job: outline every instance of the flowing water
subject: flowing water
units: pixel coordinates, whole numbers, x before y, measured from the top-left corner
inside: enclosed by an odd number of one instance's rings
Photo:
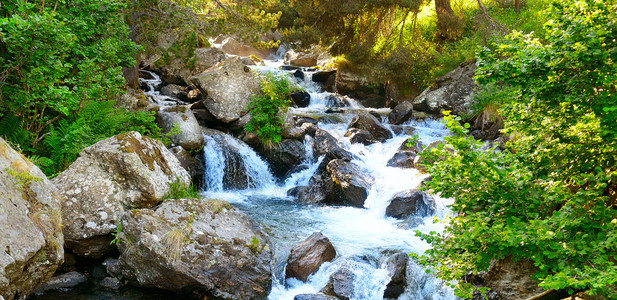
[[[311,150],[303,163],[302,171],[292,174],[281,184],[272,179],[267,165],[247,146],[236,140],[235,148],[245,161],[245,167],[253,185],[251,189],[239,190],[224,189],[222,183],[224,174],[221,167],[225,165],[225,143],[211,136],[206,136],[205,160],[207,181],[204,196],[225,199],[251,216],[270,237],[274,249],[275,267],[272,290],[268,299],[277,300],[293,299],[295,295],[306,293],[318,293],[327,283],[330,276],[343,264],[354,273],[354,299],[381,299],[390,276],[382,264],[383,258],[401,251],[421,254],[430,246],[415,236],[415,229],[427,233],[431,231],[442,231],[445,224],[435,221],[433,217],[417,217],[403,221],[384,216],[390,200],[396,193],[417,187],[426,176],[413,169],[404,169],[385,166],[402,143],[411,136],[405,135],[396,135],[386,142],[369,145],[353,144],[344,135],[350,122],[358,111],[372,111],[385,115],[389,109],[366,109],[352,99],[345,99],[348,105],[337,113],[328,113],[330,99],[334,94],[319,91],[319,87],[310,81],[311,73],[307,72],[306,80],[298,83],[312,96],[308,108],[293,108],[290,114],[313,117],[323,120],[318,125],[336,138],[342,147],[356,155],[354,162],[374,176],[375,182],[370,189],[364,208],[304,205],[298,204],[285,194],[287,190],[296,186],[308,185],[309,180],[316,170],[322,158],[313,156]],[[306,283],[293,279],[284,280],[284,269],[286,260],[292,247],[316,231],[321,232],[330,239],[337,251],[336,259],[323,265]],[[410,263],[407,272],[407,289],[398,299],[456,299],[451,290],[443,283],[428,275],[421,267]],[[449,133],[440,122],[431,119],[423,121],[411,121],[405,125],[412,126],[424,145],[442,138]],[[437,210],[435,217],[442,220],[449,212],[447,206],[452,200],[435,197]],[[280,62],[266,61],[266,65],[252,68],[258,72],[287,72],[279,70]],[[310,149],[310,139],[304,143]]]

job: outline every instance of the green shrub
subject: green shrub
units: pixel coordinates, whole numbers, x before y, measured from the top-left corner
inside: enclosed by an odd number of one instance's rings
[[[492,259],[529,260],[538,268],[534,277],[543,289],[585,290],[590,294],[599,294],[611,299],[617,298],[617,138],[617,107],[615,92],[617,88],[617,74],[614,63],[617,59],[617,6],[616,1],[587,0],[583,1],[566,0],[553,3],[546,13],[550,19],[545,28],[546,35],[537,38],[514,31],[503,43],[479,52],[477,79],[480,84],[498,84],[516,88],[516,97],[509,97],[500,111],[504,120],[504,131],[512,137],[505,151],[479,150],[483,145],[466,135],[467,130],[458,124],[459,118],[448,117],[443,119],[455,135],[444,138],[455,151],[451,153],[442,147],[435,150],[433,158],[438,162],[428,167],[433,179],[425,186],[443,196],[457,198],[451,209],[459,215],[450,219],[450,223],[443,234],[421,235],[434,246],[421,261],[432,266],[439,276],[447,281],[458,280],[457,294],[468,299],[473,287],[460,279],[468,272],[477,273],[487,269]]]
[[[274,144],[278,144],[281,140],[281,131],[284,123],[284,119],[282,115],[290,106],[290,94],[299,88],[284,74],[267,73],[263,75],[260,85],[260,93],[252,98],[249,107],[251,115],[251,120],[243,128],[248,132],[256,132],[262,142],[267,145]]]
[[[192,183],[188,184],[183,183],[178,177],[175,181],[169,184],[169,191],[163,198],[163,200],[172,199],[187,199],[194,198],[198,197],[199,193],[195,188]]]

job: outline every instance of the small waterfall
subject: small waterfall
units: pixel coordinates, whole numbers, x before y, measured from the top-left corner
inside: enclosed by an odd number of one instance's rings
[[[227,190],[262,189],[274,186],[275,181],[266,162],[261,159],[254,150],[244,143],[226,134],[219,132],[210,135],[204,134],[204,150],[205,172],[204,181],[207,191],[220,192]]]
[[[158,88],[162,83],[160,76],[153,72],[145,70],[141,70],[139,71],[145,74],[150,78],[144,78],[140,76],[139,82],[146,85],[148,89],[143,91],[153,103],[163,106],[173,106],[185,103],[176,98],[162,95],[158,89]]]

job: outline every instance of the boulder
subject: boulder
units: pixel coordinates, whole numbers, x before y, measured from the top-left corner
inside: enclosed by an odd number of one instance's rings
[[[374,140],[384,142],[388,139],[392,138],[393,136],[392,132],[389,129],[382,125],[380,121],[374,116],[369,113],[365,112],[361,112],[353,119],[348,128],[348,129],[355,128],[365,130],[369,132],[372,136]]]
[[[315,54],[311,53],[295,52],[294,50],[290,50],[285,53],[284,60],[284,64],[289,65],[300,67],[312,67],[317,65],[317,57]]]
[[[297,81],[301,82],[304,81],[305,77],[305,75],[303,71],[299,69],[300,70],[295,70],[292,74],[293,77],[297,79]]]
[[[334,90],[336,79],[336,70],[327,70],[323,71],[318,71],[313,74],[311,78],[312,81],[320,84],[323,90],[329,92],[334,92]]]
[[[188,99],[188,92],[187,87],[174,84],[169,84],[162,87],[160,93],[165,96],[172,97],[178,99],[182,101],[187,101]]]
[[[343,264],[340,269],[333,273],[330,277],[329,283],[320,291],[327,295],[334,296],[342,300],[351,300],[354,296],[354,285],[355,275],[347,265]]]
[[[414,168],[414,161],[417,154],[419,152],[423,149],[420,143],[418,142],[414,145],[407,146],[408,141],[404,141],[396,152],[391,159],[387,162],[387,166],[391,167],[406,168]]]
[[[249,57],[242,57],[241,59],[243,63],[244,64],[248,66],[252,66],[256,65],[255,61]]]
[[[374,143],[376,142],[373,138],[372,134],[366,130],[359,129],[355,128],[350,128],[345,134],[345,136],[350,138],[350,143],[354,144],[355,143],[361,143],[365,145],[369,145]]]
[[[271,268],[272,254],[269,242],[260,229],[243,214],[224,201],[211,199],[172,199],[166,201],[155,210],[145,209],[136,209],[126,213],[122,217],[123,230],[119,237],[120,260],[123,276],[136,285],[143,287],[153,287],[208,299],[265,299],[271,287]]]
[[[294,300],[338,300],[340,299],[336,297],[323,294],[299,294],[294,297]]]
[[[491,288],[491,290],[497,293],[503,299],[527,299],[536,295],[543,293],[545,290],[538,286],[538,282],[531,277],[540,270],[531,261],[525,260],[513,261],[509,256],[504,259],[492,261],[487,272],[483,277],[484,285]]]
[[[386,209],[386,215],[395,218],[404,218],[408,216],[418,216],[425,217],[435,213],[435,202],[433,198],[428,196],[424,192],[416,190],[407,190],[397,193],[392,199]]]
[[[186,85],[190,82],[188,78],[201,73],[227,59],[227,56],[224,52],[217,48],[200,48],[195,49],[193,58],[179,58],[173,57],[161,67],[161,77],[164,82],[175,84]]]
[[[170,184],[178,181],[184,184],[190,184],[190,176],[177,159],[160,141],[143,136],[137,132],[127,132],[104,140],[86,148],[80,153],[80,157],[66,170],[56,177],[53,181],[58,188],[60,196],[64,199],[62,206],[64,217],[63,229],[66,241],[64,245],[79,256],[97,258],[103,256],[115,248],[109,243],[114,237],[110,234],[117,230],[117,221],[125,209],[152,207],[158,204],[169,191]]]
[[[390,280],[385,289],[384,294],[384,298],[392,298],[396,299],[404,292],[406,285],[406,271],[408,259],[409,258],[406,252],[401,252],[391,256],[387,258],[384,264],[385,269],[387,270],[390,276]]]
[[[244,65],[239,57],[235,57],[219,64],[198,75],[191,77],[190,82],[199,89],[203,96],[203,102],[208,111],[218,119],[225,123],[230,123],[237,120],[246,114],[251,95],[256,95],[259,91],[259,79],[248,67]]]
[[[291,139],[283,139],[280,143],[271,147],[262,147],[259,152],[267,161],[274,175],[279,178],[283,178],[289,171],[298,166],[306,159],[306,151],[303,143],[297,140]]]
[[[248,45],[241,43],[232,37],[227,37],[222,43],[221,49],[225,52],[229,54],[246,57],[254,56],[260,59],[267,59],[273,55],[277,51],[274,49],[258,49]]]
[[[330,134],[328,132],[313,125],[307,125],[306,132],[310,134],[313,128],[314,135],[312,133],[313,139],[313,144],[312,146],[315,157],[319,157],[325,155],[330,159],[339,159],[350,160],[354,158],[353,154],[339,146],[337,140]]]
[[[333,183],[333,188],[326,202],[338,205],[347,205],[362,208],[367,197],[369,189],[374,182],[374,178],[356,164],[338,159],[336,159],[329,162],[326,169]]]
[[[442,116],[442,111],[447,110],[456,115],[467,115],[471,99],[470,95],[476,87],[473,77],[476,69],[476,65],[474,61],[469,61],[462,64],[450,72],[436,79],[434,84],[427,88],[417,97],[413,101],[414,110],[418,110],[440,117]]]
[[[22,299],[29,295],[35,288],[49,279],[63,262],[64,255],[62,225],[61,199],[55,187],[40,169],[18,152],[11,148],[9,144],[0,137],[0,250],[0,298],[9,299]]]
[[[197,150],[203,146],[203,137],[201,133],[201,128],[191,109],[187,106],[174,106],[160,109],[157,114],[157,123],[164,133],[169,133],[175,130],[174,126],[180,131],[177,133],[173,133],[170,137],[171,142],[182,147],[187,150]]]
[[[287,262],[285,278],[296,278],[302,281],[306,282],[309,276],[318,270],[323,263],[334,259],[336,255],[336,250],[329,240],[329,239],[319,232],[315,232],[306,239],[292,248]]]
[[[413,113],[413,106],[414,105],[409,102],[405,101],[403,101],[394,108],[391,112],[388,117],[388,121],[390,124],[399,125],[407,121],[412,117]]]
[[[195,155],[190,154],[189,152],[180,146],[176,146],[169,149],[176,157],[180,163],[183,168],[188,171],[193,182],[195,186],[200,186],[203,181],[204,171],[204,165],[202,157],[202,153]]]
[[[290,94],[294,106],[299,107],[308,107],[310,103],[311,97],[309,93],[305,91],[296,91]]]
[[[112,290],[118,290],[122,285],[122,284],[118,278],[112,277],[105,277],[97,284],[105,289]]]
[[[76,286],[87,281],[88,279],[86,276],[78,272],[73,271],[66,273],[53,277],[43,284],[35,289],[34,293],[43,293],[43,292],[55,289],[71,288]]]
[[[385,103],[385,98],[381,87],[376,88],[374,83],[371,83],[366,76],[357,73],[349,70],[339,69],[337,72],[335,82],[335,92],[355,99],[364,106],[378,108],[384,107]]]
[[[410,136],[414,134],[416,129],[412,126],[402,125],[391,125],[390,127],[396,136],[397,135],[406,135]]]

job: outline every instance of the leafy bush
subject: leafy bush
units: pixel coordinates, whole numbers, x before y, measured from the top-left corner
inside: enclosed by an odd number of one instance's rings
[[[104,101],[100,102],[92,101],[85,104],[84,108],[78,113],[61,120],[55,125],[51,125],[50,130],[44,140],[45,147],[39,152],[48,156],[54,163],[50,166],[42,166],[46,174],[50,175],[58,173],[68,167],[78,156],[82,149],[101,140],[126,131],[137,131],[145,135],[160,136],[160,129],[154,122],[155,117],[153,112],[137,112],[133,113],[120,109],[114,108],[115,101]]]
[[[163,200],[170,199],[185,199],[196,198],[199,194],[192,183],[188,184],[182,183],[178,177],[174,182],[170,183],[169,187],[169,191],[163,198]]]
[[[62,1],[46,6],[44,1],[26,1],[11,0],[3,2],[0,8],[0,69],[4,71],[0,74],[0,117],[10,114],[20,119],[21,128],[30,133],[28,147],[35,149],[43,137],[47,127],[62,118],[80,110],[90,100],[112,100],[119,92],[124,83],[121,68],[133,65],[137,46],[128,38],[128,29],[121,16],[124,8],[124,1],[114,0],[90,1],[86,0]]]
[[[256,96],[252,97],[249,107],[251,110],[251,120],[243,128],[248,132],[256,132],[262,142],[266,144],[278,144],[281,140],[281,131],[284,123],[284,119],[280,114],[290,107],[290,94],[299,88],[286,76],[281,74],[267,73],[263,75],[260,85],[260,93]]]
[[[434,246],[421,261],[434,266],[438,275],[446,280],[460,280],[469,271],[476,273],[487,269],[492,259],[530,260],[538,269],[534,277],[544,289],[588,290],[588,294],[599,294],[612,298],[617,297],[617,109],[615,100],[617,74],[614,63],[617,59],[617,4],[613,1],[590,0],[582,1],[567,0],[553,3],[547,11],[550,20],[546,26],[546,35],[540,39],[514,32],[501,44],[479,52],[479,68],[476,74],[480,84],[500,83],[516,89],[518,94],[503,105],[504,131],[513,137],[504,151],[480,150],[481,144],[466,135],[467,130],[459,125],[456,118],[448,117],[444,121],[456,135],[444,138],[456,151],[452,154],[438,147],[433,154],[444,159],[428,167],[433,179],[426,187],[445,196],[457,198],[451,209],[457,213],[444,233],[422,236]],[[471,297],[471,284],[459,281],[457,292],[461,297]]]

